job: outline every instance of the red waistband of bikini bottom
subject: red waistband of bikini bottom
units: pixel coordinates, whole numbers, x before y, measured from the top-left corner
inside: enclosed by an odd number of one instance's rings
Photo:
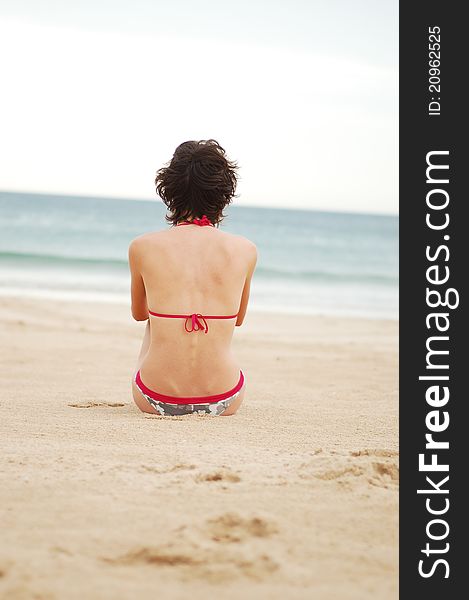
[[[182,397],[166,395],[158,393],[145,386],[141,379],[140,372],[139,370],[136,374],[135,379],[136,384],[142,392],[151,398],[158,401],[175,404],[193,404],[212,403],[227,399],[237,393],[242,387],[244,383],[244,376],[242,371],[240,369],[240,377],[238,382],[234,388],[224,393],[202,397],[201,396],[191,397]]]

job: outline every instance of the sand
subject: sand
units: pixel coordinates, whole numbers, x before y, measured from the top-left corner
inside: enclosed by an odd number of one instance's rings
[[[234,349],[249,380],[245,402],[235,417],[192,416],[171,418],[142,414],[131,401],[130,381],[145,324],[133,322],[125,305],[0,298],[1,448],[0,502],[2,531],[0,546],[0,596],[5,598],[68,599],[274,599],[360,600],[397,598],[398,548],[398,485],[397,322],[250,313],[242,327],[235,330]]]

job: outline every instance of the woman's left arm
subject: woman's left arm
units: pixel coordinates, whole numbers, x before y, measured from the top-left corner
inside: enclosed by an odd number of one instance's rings
[[[143,321],[148,319],[149,315],[144,282],[141,274],[140,261],[140,241],[136,239],[130,243],[128,255],[129,257],[129,265],[131,276],[131,310],[133,318],[138,321]]]

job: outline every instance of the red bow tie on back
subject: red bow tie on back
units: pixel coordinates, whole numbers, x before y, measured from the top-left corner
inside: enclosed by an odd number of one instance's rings
[[[201,219],[196,218],[192,220],[192,223],[199,226],[210,225],[212,225],[211,221],[210,221],[206,215],[203,215]]]
[[[205,214],[204,216],[203,214],[202,218],[195,218],[191,221],[185,221],[178,224],[178,225],[195,224],[193,225],[204,226],[208,225],[210,226],[214,226]]]
[[[197,314],[192,314],[187,317],[184,325],[186,332],[190,333],[191,332],[195,332],[203,329],[205,333],[208,333],[208,325],[203,315],[199,313],[195,313]]]

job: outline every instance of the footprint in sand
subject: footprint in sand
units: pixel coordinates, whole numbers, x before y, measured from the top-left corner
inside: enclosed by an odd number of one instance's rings
[[[112,564],[121,565],[146,564],[160,566],[169,566],[173,567],[182,566],[197,565],[203,562],[196,554],[193,555],[189,553],[171,551],[169,548],[159,547],[150,548],[146,547],[142,547],[119,557],[113,558],[103,558],[104,561]]]
[[[244,557],[232,552],[225,552],[221,554],[216,554],[212,551],[193,544],[189,545],[182,543],[180,549],[176,549],[171,542],[163,546],[136,548],[123,555],[115,557],[101,557],[102,561],[115,566],[125,566],[146,565],[153,568],[168,568],[177,570],[177,577],[188,581],[200,579],[207,583],[217,584],[238,579],[240,575],[258,581],[268,578],[273,572],[279,568],[277,563],[266,554],[262,554],[249,560]]]
[[[342,456],[324,456],[302,465],[299,475],[300,479],[318,479],[324,481],[334,481],[342,485],[349,486],[358,478],[364,477],[370,485],[386,488],[395,488],[399,481],[398,452],[381,449],[366,449],[350,452],[348,457]],[[382,459],[376,461],[375,458]]]
[[[364,474],[364,468],[354,465],[337,469],[332,469],[317,473],[314,476],[318,479],[326,481],[338,480],[348,476],[352,476],[356,477]]]
[[[225,482],[231,482],[235,483],[241,481],[241,477],[228,469],[220,469],[210,473],[200,474],[194,479],[198,482],[216,482],[220,481]]]
[[[352,457],[357,458],[369,459],[366,463],[371,474],[368,478],[368,483],[375,486],[384,488],[395,487],[399,482],[399,469],[398,462],[399,452],[385,449],[364,449],[356,451],[350,453]],[[380,460],[376,462],[371,462],[372,458],[389,459],[387,460]]]
[[[390,488],[395,488],[399,481],[399,467],[393,462],[367,462],[361,465],[356,465],[335,469],[328,470],[314,474],[315,478],[326,481],[336,481],[339,483],[343,483],[347,481],[352,482],[350,478],[361,477],[366,477],[369,484],[377,487]]]
[[[67,405],[74,408],[82,408],[109,407],[113,408],[118,407],[123,407],[126,405],[123,403],[101,402],[86,402],[82,403],[72,403]]]
[[[207,532],[212,540],[219,543],[237,543],[253,537],[260,538],[267,538],[279,531],[274,523],[270,522],[263,518],[259,517],[244,518],[234,513],[227,513],[215,518],[207,521]]]
[[[374,472],[368,482],[373,485],[387,488],[389,483],[394,486],[399,483],[399,467],[394,463],[374,462],[372,465]]]

